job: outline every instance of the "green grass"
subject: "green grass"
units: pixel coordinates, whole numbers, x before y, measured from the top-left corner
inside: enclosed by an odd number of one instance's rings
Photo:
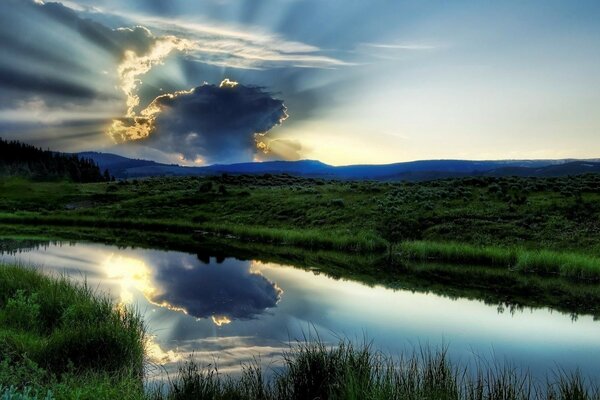
[[[230,399],[249,400],[300,400],[311,399],[336,400],[371,399],[424,400],[600,400],[600,392],[591,384],[577,375],[558,374],[553,380],[541,383],[533,380],[527,373],[506,365],[481,363],[467,368],[454,364],[449,360],[445,349],[437,350],[423,348],[413,353],[393,359],[372,349],[368,344],[356,345],[343,339],[336,347],[328,347],[316,337],[306,343],[302,342],[292,347],[284,357],[284,365],[277,371],[272,379],[265,378],[265,374],[256,363],[244,365],[241,378],[235,379],[220,375],[217,368],[203,368],[191,361],[182,365],[177,376],[169,382],[168,387],[153,395],[152,399],[171,400],[205,399],[220,400]]]
[[[493,246],[478,246],[462,243],[441,243],[422,241],[402,242],[399,246],[401,256],[408,259],[424,261],[432,260],[460,264],[471,264],[501,267],[526,273],[534,273],[542,275],[557,275],[571,279],[596,281],[600,280],[600,257],[578,253],[543,250],[532,250],[521,248],[508,248]]]
[[[512,249],[493,246],[476,246],[465,243],[456,243],[450,242],[446,243],[422,241],[408,241],[400,244],[399,249],[402,256],[410,259],[423,261],[432,260],[443,261],[452,263],[473,264],[496,266],[509,268],[514,265],[517,257],[516,251]]]
[[[311,249],[340,250],[346,250],[354,252],[373,252],[380,251],[386,248],[385,241],[373,233],[365,232],[360,232],[354,235],[349,233],[330,233],[328,234],[317,229],[292,229],[270,228],[258,226],[242,226],[230,225],[202,224],[200,229],[204,229],[209,233],[221,235],[228,235],[234,238],[250,241],[255,241],[265,243],[272,243]]]
[[[60,277],[46,277],[33,270],[16,266],[0,265],[0,370],[0,385],[22,393],[28,392],[44,397],[50,393],[58,399],[109,399],[137,394],[139,399],[143,393],[142,388],[145,336],[143,323],[137,313],[124,308],[117,308],[109,298],[95,293],[87,286],[77,286]]]
[[[588,280],[592,280],[596,281],[600,280],[600,257],[577,253],[559,252],[547,250],[530,251],[522,250],[518,253],[515,268],[521,271],[528,272],[555,274],[575,279]]]
[[[198,236],[199,232],[253,242],[294,246],[312,250],[333,250],[350,252],[383,254],[388,243],[411,242],[400,245],[417,259],[436,259],[448,262],[475,263],[508,267],[516,273],[557,274],[575,279],[598,279],[600,253],[600,175],[592,174],[563,178],[471,178],[412,183],[340,182],[298,178],[284,175],[157,178],[109,183],[79,184],[64,182],[34,182],[12,178],[0,178],[0,225],[8,225],[116,229],[144,232],[165,232]],[[423,241],[426,245],[413,244],[414,240]]]

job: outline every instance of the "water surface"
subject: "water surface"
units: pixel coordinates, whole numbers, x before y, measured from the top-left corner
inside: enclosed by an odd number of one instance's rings
[[[108,293],[118,301],[136,306],[143,315],[149,330],[154,336],[152,344],[152,360],[170,370],[180,361],[190,356],[204,363],[217,363],[221,372],[237,372],[241,363],[259,357],[264,364],[276,366],[279,354],[288,348],[290,341],[301,340],[310,332],[331,343],[342,337],[360,340],[368,337],[376,348],[393,355],[425,345],[436,347],[447,346],[452,359],[465,363],[483,358],[488,362],[508,362],[542,377],[552,371],[580,369],[585,375],[597,378],[600,367],[600,323],[589,316],[581,316],[575,320],[569,315],[547,309],[523,309],[511,313],[476,300],[454,299],[434,294],[367,286],[357,282],[334,279],[322,274],[289,266],[228,258],[205,258],[182,252],[126,248],[86,243],[54,243],[1,253],[0,260],[32,264],[48,273],[64,273]]]

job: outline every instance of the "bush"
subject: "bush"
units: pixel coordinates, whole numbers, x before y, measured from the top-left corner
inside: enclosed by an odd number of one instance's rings
[[[330,201],[330,205],[337,207],[344,207],[345,205],[345,203],[343,199],[333,199]]]
[[[199,187],[199,192],[203,193],[207,193],[212,191],[213,187],[213,182],[211,181],[204,181]]]
[[[40,307],[37,301],[37,294],[26,295],[23,290],[18,290],[13,297],[9,298],[1,314],[2,318],[2,324],[16,329],[37,331],[37,327],[40,314]]]

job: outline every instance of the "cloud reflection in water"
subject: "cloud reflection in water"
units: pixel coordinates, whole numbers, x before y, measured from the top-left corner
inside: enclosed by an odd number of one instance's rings
[[[119,256],[112,254],[105,260],[103,266],[109,278],[118,280],[121,288],[120,295],[122,303],[131,303],[134,298],[133,290],[139,291],[153,304],[173,310],[183,312],[200,319],[211,318],[215,325],[220,326],[228,324],[235,319],[247,320],[263,313],[266,309],[275,307],[281,296],[282,290],[251,267],[248,261],[230,260],[220,264],[204,264],[192,255],[182,254],[153,257],[151,269],[148,262],[142,258]]]

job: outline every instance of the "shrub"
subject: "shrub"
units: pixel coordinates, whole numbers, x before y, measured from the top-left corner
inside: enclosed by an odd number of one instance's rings
[[[26,295],[23,290],[18,290],[13,297],[9,298],[2,313],[2,323],[6,326],[10,326],[16,329],[29,330],[37,330],[37,328],[40,312],[40,307],[37,301],[37,294]]]
[[[344,207],[345,205],[345,203],[343,199],[332,199],[330,202],[331,205],[337,207]]]
[[[199,192],[203,193],[207,193],[212,191],[213,187],[213,182],[211,181],[204,181],[199,187]]]

